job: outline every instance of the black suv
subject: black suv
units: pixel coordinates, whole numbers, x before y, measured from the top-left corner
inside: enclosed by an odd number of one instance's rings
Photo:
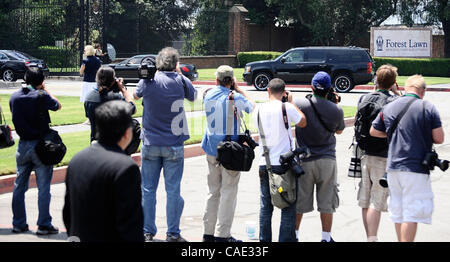
[[[274,60],[264,61],[259,61],[246,64],[243,76],[248,85],[252,84],[259,90],[266,90],[269,82],[272,78],[281,78],[287,83],[306,83],[310,84],[314,74],[320,71],[324,71],[330,74],[333,85],[338,92],[349,92],[355,85],[366,84],[372,81],[374,74],[375,63],[367,49],[356,47],[300,47],[291,49],[287,51]]]

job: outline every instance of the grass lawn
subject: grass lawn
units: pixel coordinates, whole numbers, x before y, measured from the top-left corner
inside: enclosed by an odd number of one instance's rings
[[[212,69],[198,69],[199,79],[197,80],[216,80],[214,72],[215,74],[216,69]],[[432,77],[424,76],[427,85],[441,84],[445,84],[450,83],[450,77]],[[234,73],[237,80],[241,82],[244,81],[242,76],[245,69],[241,68],[234,68]],[[404,86],[406,79],[410,76],[398,76],[397,78],[397,82],[400,86]],[[373,85],[373,83],[369,83],[369,85]]]
[[[61,102],[62,106],[61,110],[54,112],[50,110],[50,116],[52,121],[51,125],[54,126],[83,123],[87,119],[85,116],[84,105],[80,102],[79,97],[63,96],[57,96],[58,100]],[[11,118],[11,112],[9,108],[9,101],[10,95],[4,94],[0,94],[0,105],[6,118],[6,122],[14,129],[14,127]],[[192,102],[185,100],[184,104],[186,112],[197,111],[202,111],[202,100],[197,100]],[[142,116],[143,109],[142,104],[142,99],[135,102],[137,108],[137,112],[133,117],[138,117]]]

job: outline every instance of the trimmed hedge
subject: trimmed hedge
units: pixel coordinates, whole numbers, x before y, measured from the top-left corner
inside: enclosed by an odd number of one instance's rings
[[[404,76],[412,75],[416,74],[420,74],[424,76],[449,77],[450,75],[450,59],[440,58],[423,59],[409,58],[390,58],[374,57],[375,63],[377,68],[384,64],[390,64],[398,68],[398,74]]]
[[[282,54],[282,52],[266,51],[255,51],[251,52],[239,52],[237,55],[238,63],[238,67],[242,67],[241,68],[245,66],[245,64],[256,61],[267,60],[271,60],[276,58]]]
[[[53,46],[38,46],[39,57],[45,61],[49,68],[58,68],[60,71],[64,68],[69,68],[78,66],[79,62],[78,51],[76,51],[64,48]]]

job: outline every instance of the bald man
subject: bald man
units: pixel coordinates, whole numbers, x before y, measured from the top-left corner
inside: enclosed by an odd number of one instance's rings
[[[406,80],[405,87],[405,95],[386,105],[372,124],[370,135],[376,137],[387,137],[389,142],[389,149],[386,169],[390,196],[389,209],[391,219],[395,224],[398,241],[403,242],[413,242],[416,234],[418,223],[431,224],[431,218],[433,210],[433,195],[429,173],[429,169],[422,163],[427,153],[432,151],[433,144],[442,144],[444,140],[444,134],[439,114],[434,105],[423,100],[426,90],[425,79],[419,75],[413,75]],[[394,122],[405,108],[407,108],[396,128]]]

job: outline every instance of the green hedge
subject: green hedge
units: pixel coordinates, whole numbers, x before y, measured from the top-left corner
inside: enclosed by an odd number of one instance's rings
[[[409,58],[390,58],[374,57],[375,63],[377,68],[384,64],[390,64],[398,68],[398,74],[403,76],[407,76],[416,74],[420,74],[424,76],[450,77],[450,59],[438,58],[423,59]]]
[[[256,61],[267,60],[271,60],[276,58],[282,54],[281,52],[267,51],[256,51],[252,52],[239,52],[237,55],[238,63],[238,67],[243,67],[248,63]]]
[[[64,68],[70,68],[78,66],[79,62],[79,56],[78,51],[70,50],[71,49],[62,48],[54,46],[40,46],[38,49],[39,57],[45,61],[49,68],[57,68],[61,71]]]

